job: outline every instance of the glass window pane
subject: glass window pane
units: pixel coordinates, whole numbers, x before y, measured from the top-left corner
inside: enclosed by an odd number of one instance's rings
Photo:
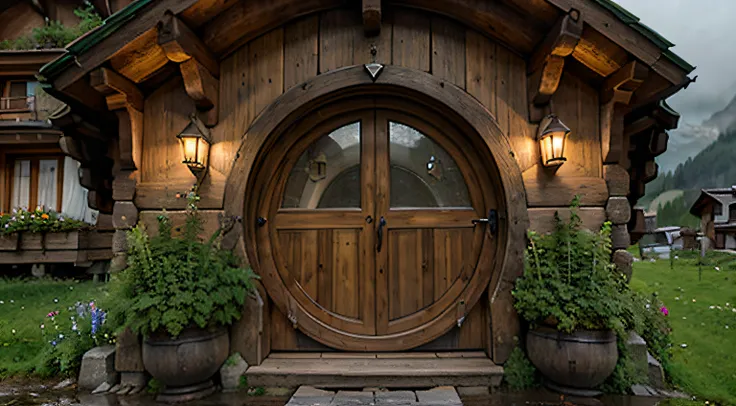
[[[467,207],[471,206],[467,187],[463,175],[453,159],[448,153],[432,140],[417,130],[406,125],[390,121],[389,129],[390,139],[391,188],[390,193],[390,204],[391,208],[406,207]]]
[[[57,199],[58,159],[41,159],[39,163],[38,192],[38,201],[37,205],[48,210],[57,211]]]
[[[282,208],[360,208],[360,173],[361,137],[360,122],[355,122],[339,128],[320,138],[307,148],[290,172],[286,185],[282,204]]]
[[[15,162],[12,189],[13,187],[12,196],[12,208],[22,208],[27,209],[29,204],[30,194],[31,168],[31,164],[30,160],[19,160]]]

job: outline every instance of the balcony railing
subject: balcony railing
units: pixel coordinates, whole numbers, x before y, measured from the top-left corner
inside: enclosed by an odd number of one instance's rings
[[[37,104],[35,96],[22,96],[18,97],[0,97],[0,120],[45,120],[48,115],[48,111],[45,109],[40,109]]]

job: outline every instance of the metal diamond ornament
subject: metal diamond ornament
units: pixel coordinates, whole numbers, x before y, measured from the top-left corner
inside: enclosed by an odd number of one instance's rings
[[[382,64],[374,63],[369,63],[371,64],[366,64],[364,65],[365,69],[372,79],[374,83],[375,82],[382,71],[384,67]]]

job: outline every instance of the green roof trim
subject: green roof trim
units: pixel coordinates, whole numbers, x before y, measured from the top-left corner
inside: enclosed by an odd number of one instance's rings
[[[694,70],[696,67],[690,64],[678,55],[670,50],[665,50],[662,57],[665,57],[679,67],[687,72],[688,74]]]
[[[82,36],[70,44],[66,48],[66,54],[50,62],[42,67],[39,72],[42,77],[49,79],[58,76],[61,72],[74,63],[76,56],[84,53],[117,31],[124,25],[131,20],[135,18],[138,12],[155,0],[137,0],[105,19],[100,26]]]
[[[663,99],[664,100],[660,100],[659,105],[659,107],[663,109],[666,112],[671,115],[679,118],[681,115],[676,111]]]

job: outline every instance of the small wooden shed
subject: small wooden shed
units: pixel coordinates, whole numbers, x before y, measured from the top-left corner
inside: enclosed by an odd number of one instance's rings
[[[176,219],[186,204],[182,197],[199,178],[202,211],[211,230],[222,224],[227,231],[223,241],[261,275],[260,296],[249,304],[248,316],[233,330],[232,344],[252,366],[283,353],[369,352],[371,357],[398,351],[478,351],[496,364],[504,363],[518,340],[519,324],[510,295],[515,278],[522,273],[526,230],[549,231],[555,211],[564,212],[575,195],[581,195],[581,216],[586,227],[597,228],[607,219],[613,222],[614,248],[628,247],[631,208],[658,171],[653,158],[667,149],[667,130],[677,127],[678,116],[663,101],[689,84],[692,67],[668,49],[673,45],[610,0],[247,0],[140,0],[108,18],[103,26],[71,44],[60,58],[41,69],[50,92],[71,106],[70,116],[58,121],[64,132],[62,146],[91,170],[94,185],[89,204],[113,214],[118,252],[113,261],[118,270],[125,265],[124,231],[138,221],[152,222],[164,208]],[[182,147],[179,134],[193,144]],[[446,367],[433,364],[438,376]]]

